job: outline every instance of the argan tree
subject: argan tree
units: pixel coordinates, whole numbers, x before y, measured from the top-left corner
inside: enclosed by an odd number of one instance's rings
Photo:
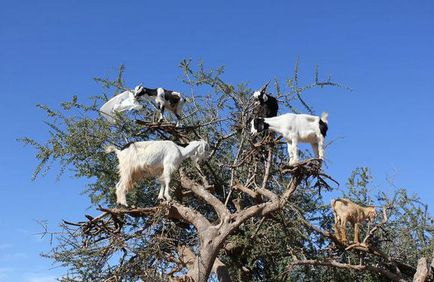
[[[288,280],[381,281],[407,281],[415,275],[419,258],[429,259],[433,252],[433,221],[424,204],[415,196],[409,197],[403,188],[392,195],[369,195],[370,176],[366,168],[356,169],[343,190],[345,196],[360,204],[376,204],[381,215],[373,226],[365,226],[363,243],[346,245],[333,236],[331,210],[322,197],[339,184],[325,173],[327,164],[317,159],[311,159],[308,151],[301,152],[306,161],[289,167],[285,141],[275,134],[251,136],[249,124],[254,106],[251,96],[252,90],[245,84],[231,84],[223,80],[223,68],[207,69],[201,64],[192,68],[191,61],[185,60],[180,63],[184,81],[190,88],[182,127],[175,127],[171,121],[159,123],[155,121],[156,107],[150,102],[145,102],[143,111],[116,115],[116,124],[111,124],[98,114],[99,107],[112,96],[128,89],[124,82],[124,67],[120,68],[118,77],[114,80],[97,78],[104,92],[83,103],[76,95],[58,110],[40,105],[48,114],[49,139],[41,144],[30,137],[21,140],[35,147],[40,164],[35,171],[34,177],[45,174],[54,162],[61,164],[61,172],[71,170],[77,178],[87,178],[89,185],[83,188],[93,203],[95,214],[85,214],[81,222],[71,222],[66,219],[54,233],[53,249],[44,255],[68,269],[61,281],[206,281],[211,278],[220,281],[284,281]],[[114,189],[118,179],[116,158],[103,152],[106,146],[113,145],[120,147],[128,142],[148,140],[172,140],[181,146],[198,139],[206,139],[211,147],[209,157],[197,166],[187,160],[182,163],[178,173],[173,175],[171,185],[173,200],[158,202],[157,197],[159,186],[154,179],[143,179],[128,196],[129,208],[116,205]],[[280,112],[304,112],[316,114],[305,98],[305,93],[315,88],[343,87],[329,79],[321,81],[316,70],[313,82],[301,85],[297,63],[292,76],[284,85],[275,80],[273,90],[280,103]],[[433,279],[427,270],[426,278]]]

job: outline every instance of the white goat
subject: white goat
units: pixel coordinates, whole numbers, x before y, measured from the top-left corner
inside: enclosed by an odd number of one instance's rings
[[[132,143],[125,148],[120,150],[111,145],[106,148],[106,153],[116,152],[119,163],[119,171],[120,179],[116,186],[116,191],[117,203],[127,206],[126,193],[132,190],[135,184],[145,176],[158,176],[161,186],[158,197],[158,199],[163,199],[170,200],[169,189],[169,184],[171,180],[171,175],[178,167],[183,160],[190,157],[196,163],[206,157],[206,153],[208,150],[208,144],[205,140],[191,141],[187,147],[182,147],[177,145],[171,141],[145,141]]]
[[[322,113],[321,117],[304,114],[298,114],[288,113],[279,116],[268,118],[254,118],[251,122],[251,133],[254,134],[261,132],[267,129],[280,133],[284,137],[288,144],[288,151],[290,160],[289,164],[294,164],[298,162],[298,158],[297,143],[310,143],[317,158],[324,159],[324,141],[328,128],[327,113]]]
[[[154,99],[160,111],[159,121],[163,120],[164,116],[163,116],[165,108],[166,108],[170,111],[176,116],[178,120],[176,126],[179,126],[180,121],[182,113],[182,109],[186,99],[182,97],[181,93],[161,88],[154,89],[138,86],[135,90],[135,97],[137,98],[146,95],[150,97],[154,97]]]
[[[331,202],[332,209],[334,214],[335,222],[335,234],[338,240],[342,241],[343,243],[347,243],[346,226],[348,221],[353,225],[354,229],[354,242],[359,244],[360,240],[359,236],[360,232],[360,223],[368,219],[372,222],[374,221],[377,215],[376,211],[374,206],[370,206],[364,207],[354,203],[347,199],[333,199]]]

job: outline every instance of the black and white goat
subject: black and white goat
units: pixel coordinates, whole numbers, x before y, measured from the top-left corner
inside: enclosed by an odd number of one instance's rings
[[[321,117],[312,115],[287,113],[279,116],[268,118],[254,118],[251,122],[251,133],[254,134],[268,129],[279,133],[284,137],[288,144],[288,152],[290,160],[289,164],[294,164],[298,162],[298,158],[297,143],[310,143],[317,158],[324,159],[324,142],[328,127],[328,113],[322,113]]]
[[[278,103],[276,98],[268,94],[267,93],[267,88],[270,82],[266,83],[261,89],[254,92],[253,96],[255,100],[255,116],[258,117],[268,118],[277,116],[278,110]]]
[[[152,89],[141,86],[137,86],[135,90],[135,97],[137,98],[141,97],[145,95],[151,97],[153,97],[155,101],[160,112],[159,123],[164,119],[163,113],[166,108],[170,111],[176,116],[178,120],[176,126],[179,126],[180,121],[182,113],[182,109],[185,102],[185,98],[181,94],[181,93],[161,88]]]
[[[143,178],[147,176],[155,177],[159,177],[161,187],[159,192],[158,199],[163,199],[170,200],[169,190],[169,186],[171,179],[171,175],[178,167],[183,160],[187,158],[191,158],[196,163],[206,157],[209,146],[207,142],[202,139],[197,141],[192,141],[185,147],[178,146],[173,141],[149,141],[135,142],[120,150],[113,146],[109,146],[105,149],[106,153],[116,152],[119,163],[118,167],[119,171],[120,179],[116,186],[116,193],[117,203],[127,206],[126,193],[132,190],[135,184]]]

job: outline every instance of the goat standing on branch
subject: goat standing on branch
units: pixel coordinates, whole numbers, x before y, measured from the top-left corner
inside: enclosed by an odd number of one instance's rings
[[[182,97],[181,93],[161,88],[153,89],[140,86],[135,90],[135,97],[138,98],[145,95],[150,97],[154,97],[154,99],[160,112],[159,123],[164,119],[163,113],[166,108],[174,114],[178,120],[176,126],[179,126],[180,121],[182,113],[182,109],[186,99]]]
[[[298,154],[297,143],[310,143],[317,158],[322,159],[324,158],[324,142],[328,127],[328,113],[322,113],[321,117],[304,114],[298,114],[288,113],[286,114],[269,118],[254,118],[251,122],[251,133],[254,134],[268,129],[280,133],[286,140],[288,144],[288,151],[290,160],[289,163],[294,164],[298,162]]]
[[[331,202],[332,209],[334,214],[335,222],[335,231],[337,239],[343,242],[343,243],[347,243],[346,225],[348,221],[353,225],[354,229],[354,243],[360,243],[359,232],[360,234],[360,224],[369,218],[370,223],[374,221],[377,215],[376,211],[374,206],[370,206],[364,207],[354,203],[347,199],[333,199]]]
[[[277,116],[278,108],[278,103],[276,98],[271,96],[272,95],[267,94],[267,88],[270,82],[269,82],[263,86],[260,90],[254,92],[253,96],[255,100],[255,110],[256,108],[255,116],[258,117],[268,118]]]
[[[119,163],[119,171],[120,179],[116,186],[116,193],[117,203],[127,206],[126,193],[132,190],[135,184],[145,176],[158,176],[161,186],[158,197],[158,199],[172,200],[169,194],[169,184],[171,180],[171,175],[178,167],[181,162],[186,158],[190,158],[196,163],[206,157],[206,153],[208,150],[208,143],[203,140],[190,142],[186,148],[177,145],[171,141],[146,141],[131,143],[127,147],[120,150],[111,145],[106,148],[106,153],[116,152]]]

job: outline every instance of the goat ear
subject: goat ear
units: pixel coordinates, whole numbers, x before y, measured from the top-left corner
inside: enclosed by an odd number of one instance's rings
[[[136,94],[142,91],[143,87],[141,83],[139,84],[135,87],[133,92],[135,93],[133,94]]]

